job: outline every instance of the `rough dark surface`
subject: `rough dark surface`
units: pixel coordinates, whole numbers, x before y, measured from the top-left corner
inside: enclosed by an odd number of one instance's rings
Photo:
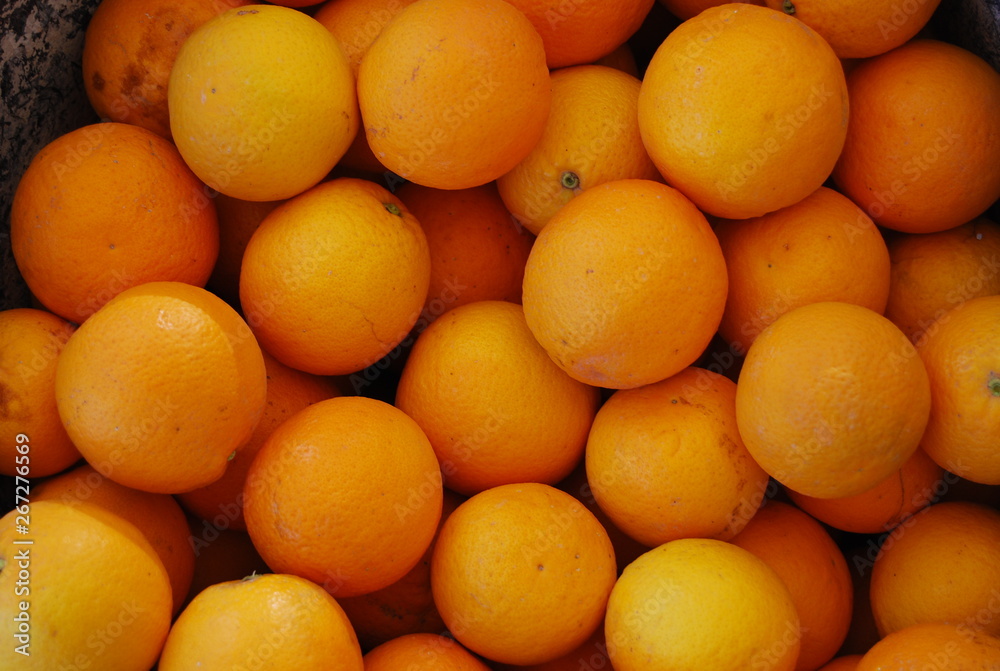
[[[943,0],[935,14],[934,20],[942,38],[972,51],[993,65],[995,69],[1000,70],[1000,0]]]

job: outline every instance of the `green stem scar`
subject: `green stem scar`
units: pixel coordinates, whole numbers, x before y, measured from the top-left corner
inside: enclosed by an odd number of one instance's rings
[[[794,4],[791,0],[784,0],[783,5],[782,3],[782,8],[785,13],[790,15],[794,15],[796,11]]]
[[[996,397],[1000,397],[1000,376],[995,373],[991,373],[990,379],[987,384],[990,390],[992,395]]]
[[[578,175],[570,170],[562,173],[560,180],[562,186],[567,189],[574,189],[579,188],[580,183],[580,179]]]
[[[397,216],[401,216],[401,212],[400,208],[396,205],[392,203],[383,203],[384,208],[390,213]]]

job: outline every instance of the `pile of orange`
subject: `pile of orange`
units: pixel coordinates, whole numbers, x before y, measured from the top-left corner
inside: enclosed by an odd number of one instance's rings
[[[102,121],[51,139],[20,176],[10,215],[11,252],[35,302],[0,312],[0,474],[10,486],[0,527],[0,669],[205,669],[358,670],[875,671],[1000,669],[1000,224],[1000,73],[982,58],[943,39],[933,18],[939,2],[643,0],[310,0],[102,0],[88,28],[82,57],[85,91]]]

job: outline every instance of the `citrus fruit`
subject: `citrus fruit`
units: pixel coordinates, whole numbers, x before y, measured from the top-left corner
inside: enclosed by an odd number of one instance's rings
[[[861,655],[856,654],[837,657],[821,667],[819,671],[856,671],[862,657]]]
[[[666,8],[676,17],[682,20],[690,19],[707,10],[727,3],[723,0],[659,0],[659,3]],[[764,0],[746,0],[746,4],[754,4],[760,6],[764,6]]]
[[[489,667],[451,638],[434,633],[416,633],[402,636],[382,644],[365,654],[364,659],[364,671],[489,671]]]
[[[1000,639],[981,632],[973,632],[945,623],[932,623],[911,626],[888,635],[873,646],[862,658],[856,667],[856,671],[882,671],[886,669],[933,669],[937,671],[973,671],[1000,668]]]

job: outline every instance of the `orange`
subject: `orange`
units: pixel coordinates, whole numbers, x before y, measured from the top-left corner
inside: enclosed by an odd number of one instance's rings
[[[972,299],[947,312],[934,323],[918,343],[918,351],[927,369],[931,386],[931,404],[930,417],[920,445],[941,466],[966,479],[990,485],[1000,484],[1000,454],[996,451],[1000,440],[1000,342],[996,339],[1000,330],[1000,294]]]
[[[798,203],[758,217],[745,220],[720,220],[713,225],[727,263],[729,286],[726,308],[718,331],[736,349],[745,352],[760,332],[782,314],[798,306],[821,301],[839,301],[861,305],[879,313],[884,312],[890,289],[890,263],[886,244],[880,232],[868,216],[845,196],[825,187],[821,187]]]
[[[220,246],[217,260],[205,287],[220,297],[236,309],[240,309],[239,296],[239,282],[243,255],[251,237],[265,217],[284,201],[246,201],[233,198],[220,193],[215,198],[219,226]]]
[[[283,422],[298,411],[320,401],[341,395],[331,379],[311,375],[284,365],[265,352],[263,356],[266,375],[266,401],[259,421],[252,435],[230,461],[223,476],[204,487],[178,494],[177,498],[185,508],[207,521],[211,521],[217,528],[247,530],[243,512],[245,481],[254,458],[272,432]]]
[[[937,500],[944,490],[944,470],[931,459],[923,449],[918,448],[903,464],[900,469],[872,487],[856,495],[836,498],[817,498],[801,494],[790,489],[786,491],[791,500],[800,508],[822,522],[834,528],[852,533],[875,534],[891,530],[904,520]]]
[[[166,138],[170,138],[167,97],[167,85],[171,69],[181,45],[194,29],[216,15],[233,7],[251,4],[248,0],[102,0],[87,24],[82,58],[83,84],[90,103],[102,119],[138,125]]]
[[[1000,107],[1000,75],[983,59],[957,46],[933,40],[919,39],[857,65],[847,78],[852,111],[847,138],[833,174],[837,186],[883,227],[910,233],[930,233],[956,227],[975,218],[1000,197],[1000,118],[990,111]]]
[[[764,668],[774,671],[792,671],[800,649],[799,618],[787,587],[773,570],[753,554],[730,543],[711,539],[679,539],[656,547],[625,568],[610,597],[605,628],[610,661],[616,671],[741,671]]]
[[[64,668],[102,668],[120,671],[147,671],[155,663],[168,632],[171,616],[171,588],[167,573],[152,547],[134,525],[103,509],[89,504],[73,506],[53,501],[31,501],[30,510],[11,510],[0,521],[0,629],[6,644],[0,647],[0,668],[47,671]]]
[[[1000,294],[1000,225],[982,217],[957,227],[936,233],[920,234],[899,234],[890,238],[888,247],[891,264],[889,297],[884,314],[917,344],[932,330],[933,323],[950,309],[976,297]]]
[[[390,640],[410,634],[421,633],[439,633],[445,631],[445,625],[434,603],[431,585],[431,560],[437,537],[436,533],[434,538],[421,558],[407,574],[387,587],[359,596],[338,599],[353,625],[363,650],[369,650]],[[444,488],[441,517],[438,529],[465,498]]]
[[[501,300],[520,304],[524,269],[534,238],[531,233],[518,226],[501,199],[495,183],[464,189],[447,191],[408,183],[401,186],[395,194],[418,220],[427,240],[431,261],[429,290],[422,315],[430,322],[448,309],[480,300]]]
[[[819,671],[856,671],[863,655],[846,655],[838,657],[832,660],[825,665],[821,667]]]
[[[0,474],[28,479],[48,476],[63,470],[82,458],[60,422],[55,400],[55,376],[58,356],[75,329],[72,324],[46,311],[30,308],[17,308],[0,311]]]
[[[353,178],[341,178],[321,184],[278,208],[268,215],[251,238],[244,253],[240,283],[240,299],[248,319],[263,348],[287,366],[320,375],[340,375],[360,370],[380,359],[406,337],[419,315],[427,295],[431,264],[426,239],[419,225],[400,200],[375,183]]]
[[[192,520],[190,542],[196,556],[194,571],[190,590],[181,605],[185,607],[198,594],[205,589],[218,583],[241,579],[252,574],[268,573],[269,569],[254,547],[248,534],[244,531],[229,529],[218,529],[202,520]]]
[[[532,336],[520,306],[502,301],[481,301],[447,311],[419,336],[402,372],[395,398],[395,405],[414,419],[424,430],[440,462],[445,485],[459,493],[472,494],[497,485],[524,482],[554,484],[567,476],[581,459],[598,402],[598,390],[568,377],[549,357]]]
[[[214,204],[202,193],[204,188],[169,141],[140,127],[118,123],[104,123],[73,130],[45,146],[33,159],[17,186],[11,212],[11,245],[19,269],[32,293],[48,310],[79,324],[121,291],[147,281],[175,281],[204,286],[218,254],[218,228]]]
[[[634,34],[638,29],[653,5],[653,0],[575,0],[569,3],[558,0],[510,0],[512,4],[525,14],[542,38],[548,67],[552,69],[594,62],[610,53]]]
[[[967,631],[981,631],[994,635],[1000,633],[1000,522],[1000,512],[992,508],[967,502],[944,502],[929,507],[903,522],[899,530],[883,543],[872,570],[871,603],[878,631],[884,636],[914,624],[944,622],[961,626]]]
[[[544,663],[567,653],[581,645],[600,624],[617,573],[614,554],[608,535],[596,518],[570,495],[539,482],[498,486],[481,492],[460,505],[443,525],[432,558],[431,575],[434,600],[451,634],[469,650],[501,663],[524,665]]]
[[[254,460],[245,485],[245,514],[247,527],[256,547],[273,571],[297,574],[320,584],[337,598],[361,595],[386,587],[409,572],[427,549],[437,528],[442,506],[441,473],[432,448],[419,426],[401,411],[381,401],[360,397],[340,397],[318,402],[293,415],[274,430]]]
[[[265,574],[210,586],[196,596],[180,615],[171,629],[158,664],[158,671],[188,671],[195,668],[207,671],[226,671],[239,668],[262,668],[290,671],[320,671],[334,668],[346,671],[361,671],[364,667],[358,642],[348,619],[336,601],[319,586],[307,580],[291,575]]]
[[[32,490],[32,502],[51,500],[74,506],[84,503],[96,505],[135,525],[150,544],[165,567],[170,581],[174,615],[178,612],[190,588],[194,570],[195,556],[189,540],[189,527],[183,511],[175,500],[167,494],[155,494],[126,487],[106,478],[87,463],[69,471],[44,481]]]
[[[585,65],[558,70],[551,75],[552,99],[550,113],[541,138],[528,155],[509,172],[499,178],[497,184],[504,203],[523,226],[537,234],[561,206],[586,189],[616,179],[658,179],[659,175],[642,144],[637,121],[637,105],[640,83],[636,77],[606,66]]]
[[[927,372],[906,336],[883,316],[867,308],[842,302],[821,302],[798,307],[781,316],[760,334],[748,351],[738,379],[736,399],[737,426],[750,453],[769,474],[790,489],[818,498],[838,498],[861,494],[900,469],[917,448],[927,422],[931,398]]]
[[[267,201],[292,197],[314,185],[326,176],[351,144],[359,123],[355,82],[346,58],[335,38],[316,20],[297,10],[269,5],[231,9],[200,26],[182,45],[170,75],[168,94],[171,131],[179,151],[194,172],[211,188],[244,200]]]
[[[659,0],[660,4],[667,8],[673,15],[682,20],[686,20],[696,16],[704,11],[721,5],[726,4],[725,0]],[[746,4],[764,5],[764,0],[746,0]],[[741,2],[744,0],[736,0]]]
[[[586,445],[586,470],[595,500],[617,526],[644,545],[654,547],[676,538],[699,537],[729,540],[746,526],[764,499],[768,476],[749,455],[737,430],[735,412],[736,385],[727,378],[704,369],[690,367],[669,378],[640,388],[616,391],[598,411]]]
[[[734,3],[714,7],[686,21],[669,34],[654,54],[643,78],[638,107],[639,126],[646,149],[666,181],[685,194],[706,213],[736,219],[754,217],[797,203],[821,186],[830,174],[843,146],[848,123],[848,96],[842,65],[825,40],[795,18],[757,5]]]
[[[201,487],[221,478],[233,453],[249,439],[264,407],[266,377],[261,351],[245,322],[225,302],[203,289],[176,282],[154,282],[127,289],[105,305],[72,335],[58,360],[55,386],[58,411],[71,439],[86,459],[104,476],[132,488],[159,493],[177,493]]]
[[[852,617],[853,587],[851,575],[843,553],[824,528],[808,515],[793,506],[777,501],[771,501],[758,511],[743,530],[732,539],[733,544],[751,552],[775,571],[788,588],[800,619],[800,651],[795,668],[799,671],[814,671],[833,658],[845,640]]]
[[[855,667],[856,671],[920,671],[932,669],[936,671],[987,671],[1000,668],[1000,639],[980,632],[971,632],[949,624],[934,623],[911,626],[887,636],[872,647]]]
[[[358,76],[358,96],[367,139],[378,161],[405,179],[434,188],[459,189],[485,184],[504,174],[524,158],[541,136],[549,110],[551,93],[542,40],[524,14],[502,0],[421,0],[400,10],[382,30],[363,56]]]
[[[451,638],[432,633],[416,633],[402,636],[387,642],[368,652],[364,657],[364,671],[490,671],[486,665]]]
[[[725,262],[718,242],[703,215],[680,191],[650,180],[616,180],[588,189],[561,208],[537,237],[526,265],[522,300],[529,329],[555,362],[574,378],[591,385],[610,388],[632,388],[665,379],[693,363],[708,344],[717,329],[725,305],[727,281]]]

